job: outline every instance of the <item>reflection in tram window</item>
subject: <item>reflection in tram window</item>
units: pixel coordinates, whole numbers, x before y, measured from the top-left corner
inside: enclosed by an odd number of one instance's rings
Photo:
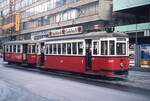
[[[52,44],[50,44],[49,47],[49,54],[52,54]]]
[[[61,54],[61,44],[59,42],[58,47],[58,54]]]
[[[114,44],[115,46],[115,41],[109,41],[109,55],[115,55],[115,49]]]
[[[77,54],[77,43],[72,43],[72,48],[73,54]]]
[[[117,55],[126,55],[126,44],[124,43],[117,43],[116,49]]]
[[[83,54],[83,42],[78,42],[78,54],[81,55]]]
[[[67,54],[71,54],[71,43],[67,43]]]
[[[99,42],[97,41],[98,42],[93,42],[93,53],[94,55],[98,55],[99,53]]]
[[[108,42],[106,41],[101,41],[101,55],[107,55],[107,54],[108,49],[107,51]]]
[[[63,43],[62,46],[62,54],[66,54],[66,43]]]

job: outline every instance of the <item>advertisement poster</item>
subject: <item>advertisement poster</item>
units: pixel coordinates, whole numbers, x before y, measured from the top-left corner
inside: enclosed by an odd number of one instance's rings
[[[135,66],[135,44],[129,44],[129,66],[131,67]]]
[[[141,45],[141,67],[149,67],[150,69],[150,44],[144,44],[146,45]]]

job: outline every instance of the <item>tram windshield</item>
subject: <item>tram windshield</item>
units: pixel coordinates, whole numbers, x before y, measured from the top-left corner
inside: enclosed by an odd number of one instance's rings
[[[114,38],[109,38],[111,39],[107,38],[109,39],[94,40],[93,41],[92,46],[93,44],[93,49],[92,54],[96,56],[121,56],[121,55],[123,56],[128,55],[128,44],[127,46],[128,42],[128,39],[123,38],[121,38],[125,40],[118,40],[117,38],[117,40]],[[120,37],[119,39],[121,39]]]

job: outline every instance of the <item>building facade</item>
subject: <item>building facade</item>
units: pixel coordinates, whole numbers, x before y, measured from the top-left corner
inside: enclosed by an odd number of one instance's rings
[[[113,0],[113,21],[115,25],[116,26],[115,31],[124,32],[128,34],[130,39],[130,65],[132,66],[136,66],[150,68],[150,0]]]
[[[0,30],[1,40],[5,41],[10,40],[25,40],[33,38],[40,39],[38,38],[46,37],[53,30],[58,30],[64,28],[73,28],[78,26],[82,26],[84,30],[89,29],[93,29],[94,26],[98,27],[105,26],[111,18],[112,4],[112,0],[0,0]]]

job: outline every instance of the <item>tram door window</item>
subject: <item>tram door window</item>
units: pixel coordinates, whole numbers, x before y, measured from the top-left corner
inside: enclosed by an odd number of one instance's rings
[[[86,60],[85,58],[86,62],[86,68],[89,69],[92,67],[92,54],[91,50],[92,44],[92,40],[91,39],[87,39],[86,41],[85,39],[86,45]]]
[[[28,49],[27,44],[23,44],[22,54],[22,58],[24,59],[22,59],[25,64],[27,61],[27,55]]]

